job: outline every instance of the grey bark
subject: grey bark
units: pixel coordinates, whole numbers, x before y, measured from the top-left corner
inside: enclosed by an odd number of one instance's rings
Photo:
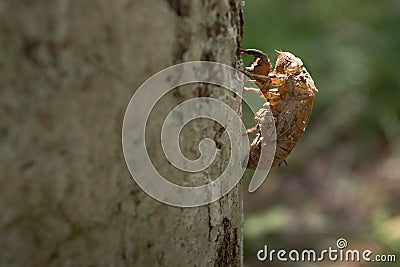
[[[151,0],[147,1],[66,1],[29,1],[18,0],[0,2],[0,118],[1,157],[0,198],[0,266],[242,266],[242,204],[240,183],[225,197],[209,205],[196,208],[178,208],[165,205],[146,195],[133,181],[126,167],[121,150],[121,130],[124,111],[134,91],[143,81],[156,72],[173,64],[193,60],[211,60],[238,67],[242,25],[242,0],[202,1]],[[189,158],[198,156],[197,143],[205,135],[211,137],[223,147],[228,138],[214,122],[199,120],[183,132],[182,150]],[[178,90],[166,98],[160,109],[173,106],[193,96],[206,96],[222,99],[240,113],[240,100],[231,94],[206,85],[197,85],[191,90]],[[187,176],[171,169],[157,148],[149,146],[150,154],[159,167],[179,182]],[[223,148],[219,158],[200,178],[206,179],[217,177],[230,153]],[[153,114],[154,128],[162,123],[163,114]],[[155,130],[148,138],[157,138]]]

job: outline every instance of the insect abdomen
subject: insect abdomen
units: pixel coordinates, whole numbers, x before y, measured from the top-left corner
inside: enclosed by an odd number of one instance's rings
[[[280,103],[271,106],[272,111],[275,116],[276,122],[276,127],[277,139],[275,155],[272,166],[276,166],[283,162],[293,149],[302,136],[309,121],[312,109],[312,106],[316,90],[314,83],[304,66],[300,74],[289,76],[285,84],[278,89],[283,97],[287,91],[287,100],[283,99],[279,99]],[[278,109],[279,104],[285,103],[283,108]]]
[[[311,106],[297,101],[289,101],[285,109],[279,115],[276,119],[276,128],[277,138],[275,155],[272,166],[275,166],[283,162],[293,149],[302,136],[308,123],[311,113]]]

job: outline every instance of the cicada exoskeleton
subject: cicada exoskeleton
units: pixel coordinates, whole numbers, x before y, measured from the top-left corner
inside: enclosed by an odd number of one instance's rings
[[[244,73],[260,87],[259,89],[245,88],[249,90],[259,90],[269,106],[275,121],[276,133],[277,138],[275,155],[272,163],[272,167],[281,164],[290,153],[303,134],[309,121],[314,98],[317,91],[313,80],[300,59],[288,52],[278,52],[278,57],[273,71],[271,71],[271,64],[267,55],[260,51],[255,49],[241,50],[242,53],[252,55],[255,59],[251,66],[246,68]],[[250,147],[249,160],[246,168],[252,169],[256,168],[259,160],[262,140],[268,140],[268,137],[263,138],[259,125],[253,129],[258,132]],[[256,124],[260,121],[258,117],[261,112],[256,113]]]

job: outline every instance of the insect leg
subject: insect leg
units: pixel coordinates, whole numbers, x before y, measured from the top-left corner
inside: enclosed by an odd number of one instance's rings
[[[251,128],[246,130],[246,133],[242,134],[242,136],[248,135],[253,133],[257,131],[258,131],[258,126],[255,126]]]
[[[244,88],[245,92],[246,91],[260,93],[260,89],[259,88],[245,87]]]
[[[251,79],[253,79],[259,81],[263,81],[267,82],[271,81],[271,78],[269,76],[256,74],[250,72],[246,70],[238,70],[240,71],[250,78]]]

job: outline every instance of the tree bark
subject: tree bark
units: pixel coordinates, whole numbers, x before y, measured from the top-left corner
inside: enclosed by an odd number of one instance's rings
[[[215,61],[238,67],[243,22],[241,0],[207,0],[91,1],[27,1],[3,1],[0,5],[0,68],[1,72],[0,87],[0,126],[2,170],[0,180],[0,239],[2,246],[0,257],[0,266],[242,266],[242,211],[241,184],[237,185],[228,195],[209,205],[196,208],[179,208],[165,205],[146,195],[133,181],[124,162],[121,146],[121,129],[124,112],[135,89],[151,75],[173,64],[193,60]],[[229,139],[214,122],[200,119],[183,132],[182,150],[189,158],[198,156],[197,143],[205,134],[223,145]],[[166,98],[160,109],[164,106],[170,107],[192,97],[203,96],[221,99],[240,113],[240,98],[206,85],[198,85],[189,90],[177,90]],[[185,176],[170,170],[168,162],[155,147],[149,147],[149,153],[160,169],[175,176],[179,183]],[[229,156],[229,151],[224,150],[203,177],[217,177]],[[152,114],[153,127],[162,124],[163,114]],[[149,138],[159,138],[156,130]]]

